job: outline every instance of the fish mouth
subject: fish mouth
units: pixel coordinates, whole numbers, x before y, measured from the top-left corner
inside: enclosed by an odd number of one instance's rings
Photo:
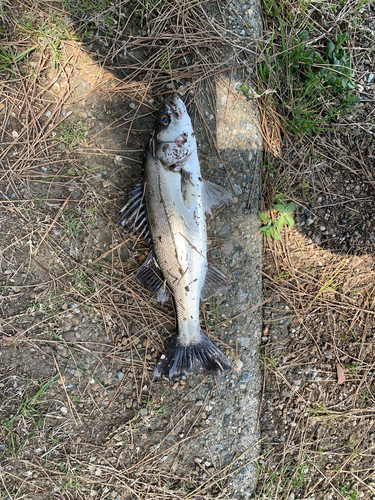
[[[176,119],[181,119],[182,115],[186,113],[186,108],[182,100],[178,97],[177,93],[173,93],[169,95],[164,99],[164,107],[174,115]]]

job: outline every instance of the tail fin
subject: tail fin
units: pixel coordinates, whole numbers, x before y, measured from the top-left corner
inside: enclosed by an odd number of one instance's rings
[[[207,373],[218,373],[230,370],[231,366],[228,360],[218,347],[209,340],[208,337],[201,332],[200,341],[196,344],[187,346],[179,343],[177,334],[172,339],[166,350],[156,365],[153,374],[153,378],[160,379],[163,375],[171,379],[181,375],[194,372]]]

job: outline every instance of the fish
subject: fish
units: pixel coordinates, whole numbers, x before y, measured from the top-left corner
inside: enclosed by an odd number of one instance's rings
[[[199,320],[200,300],[206,300],[220,290],[228,288],[227,276],[207,261],[207,243],[206,212],[210,214],[213,206],[221,206],[229,202],[233,196],[217,185],[202,179],[201,175],[195,134],[186,107],[177,94],[173,93],[165,98],[158,114],[145,159],[143,179],[129,192],[127,202],[118,214],[121,218],[118,223],[129,232],[150,243],[150,253],[133,278],[154,293],[160,302],[164,302],[172,295],[175,305],[177,320],[176,332],[154,369],[153,376],[157,380],[166,377],[170,379],[194,372],[217,374],[231,369],[230,362],[222,352],[203,332]]]

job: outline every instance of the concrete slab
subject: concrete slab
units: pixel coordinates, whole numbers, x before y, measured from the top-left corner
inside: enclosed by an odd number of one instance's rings
[[[259,442],[260,436],[257,424],[261,386],[261,375],[259,361],[262,319],[261,307],[257,307],[262,301],[261,263],[262,259],[259,219],[257,215],[261,181],[260,166],[262,139],[256,102],[238,95],[238,89],[245,80],[245,76],[251,69],[250,61],[246,67],[220,80],[217,85],[217,123],[214,131],[220,155],[219,160],[205,141],[203,130],[196,130],[200,146],[200,153],[209,157],[207,164],[216,166],[206,168],[202,165],[202,175],[235,193],[231,205],[220,210],[208,224],[209,234],[214,240],[208,257],[221,269],[229,275],[232,281],[231,289],[216,296],[218,314],[220,322],[215,330],[219,339],[236,345],[234,357],[231,361],[234,369],[232,373],[219,377],[214,385],[210,379],[203,383],[198,377],[187,377],[187,393],[199,385],[199,389],[193,395],[203,407],[206,419],[213,427],[201,441],[192,444],[194,455],[221,465],[221,469],[227,467],[228,474],[233,473],[229,485],[229,499],[249,499],[255,489],[257,468],[254,460],[259,454],[260,447]],[[258,38],[261,30],[261,18],[259,4],[253,1],[243,5],[239,2],[231,2],[233,18],[233,31]],[[201,400],[206,393],[206,400]]]

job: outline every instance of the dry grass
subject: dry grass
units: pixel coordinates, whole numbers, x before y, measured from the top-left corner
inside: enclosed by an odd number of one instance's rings
[[[369,27],[374,13],[372,4],[322,2],[318,5],[289,2],[282,5],[265,1],[266,22],[270,42],[262,49],[275,63],[275,54],[282,53],[282,40],[276,29],[282,21],[286,35],[286,47],[290,46],[292,38],[307,28],[310,34],[310,47],[323,53],[326,41],[335,30],[348,34],[347,50],[353,60],[354,78],[361,101],[347,114],[322,122],[319,132],[295,135],[291,129],[284,134],[277,122],[288,126],[292,118],[290,112],[298,104],[293,98],[292,78],[280,67],[274,67],[270,74],[269,84],[262,87],[270,112],[265,114],[269,134],[284,137],[281,151],[269,140],[264,163],[263,210],[269,210],[277,200],[293,200],[297,206],[295,230],[283,233],[280,242],[266,240],[264,273],[265,297],[275,294],[278,299],[264,309],[263,358],[265,380],[260,420],[264,441],[256,499],[346,499],[372,498],[375,493],[374,471],[374,350],[374,224],[373,213],[374,185],[372,116],[374,86],[368,84],[368,75],[374,72],[373,57],[373,32]],[[328,90],[323,98],[327,110],[333,105]],[[281,81],[272,87],[276,73]]]

